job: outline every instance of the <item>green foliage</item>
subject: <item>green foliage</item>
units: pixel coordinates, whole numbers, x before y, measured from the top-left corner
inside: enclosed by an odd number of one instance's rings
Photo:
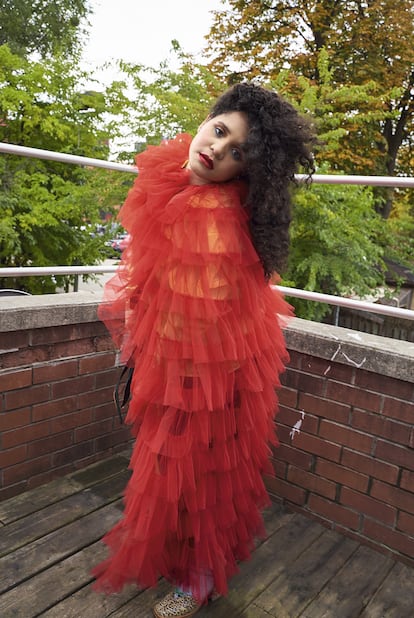
[[[89,170],[80,166],[9,155],[0,155],[0,259],[2,266],[31,266],[94,264],[102,257],[101,250],[103,242],[90,234],[88,226],[92,229],[101,218],[102,211],[107,211],[124,199],[127,189],[125,185],[127,175],[100,170]],[[116,97],[112,94],[81,90],[87,76],[68,60],[57,57],[47,62],[31,61],[14,56],[6,46],[1,46],[0,53],[0,141],[61,152],[66,152],[104,159],[109,155],[108,143],[109,133],[105,125],[105,112],[118,113]],[[54,291],[61,284],[61,280],[48,277],[16,280],[0,279],[0,285],[7,287],[13,285],[34,293]]]
[[[294,97],[301,78],[306,78],[318,91],[318,100],[323,105],[315,109],[316,115],[325,125],[333,120],[331,128],[346,129],[346,134],[339,137],[337,152],[340,158],[337,163],[331,155],[326,158],[335,170],[357,174],[394,175],[400,168],[412,176],[414,170],[409,156],[402,156],[402,150],[411,151],[414,128],[414,47],[411,40],[414,27],[414,0],[373,0],[369,2],[318,0],[310,3],[306,0],[269,1],[227,0],[223,9],[215,12],[215,20],[208,38],[208,52],[211,70],[229,83],[245,78],[255,78],[268,82],[277,79],[279,74],[287,69],[292,74],[286,88]],[[376,207],[386,219],[391,212],[393,193],[376,190]],[[321,65],[321,53],[325,53],[329,63]]]
[[[373,204],[372,192],[370,188],[355,186],[315,184],[308,188],[296,189],[294,196],[294,208],[291,229],[291,250],[285,285],[322,293],[343,296],[354,294],[364,296],[377,286],[383,283],[382,263],[382,251],[377,239],[385,222],[376,214]],[[294,299],[297,316],[309,319],[319,320],[330,311],[328,305]]]
[[[131,98],[134,102],[134,107],[128,111],[128,124],[133,134],[151,144],[158,144],[162,139],[174,137],[177,133],[186,132],[194,135],[199,125],[205,118],[211,104],[219,93],[227,87],[209,72],[203,65],[195,63],[191,56],[183,52],[177,42],[173,41],[172,54],[168,61],[162,62],[158,68],[151,68],[120,62],[120,68],[126,76],[125,85],[132,94]]]
[[[62,51],[67,55],[75,52],[78,47],[80,39],[84,33],[81,23],[87,16],[90,10],[85,0],[3,0],[0,4],[0,45],[7,44],[14,54],[21,56],[27,56],[34,52],[43,57]]]
[[[387,257],[404,264],[414,270],[414,224],[413,207],[411,201],[413,190],[410,191],[400,191],[397,198],[394,202],[394,208],[387,222],[386,232],[384,242]]]

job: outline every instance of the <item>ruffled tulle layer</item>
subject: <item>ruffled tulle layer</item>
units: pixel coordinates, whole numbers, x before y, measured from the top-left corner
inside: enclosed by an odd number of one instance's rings
[[[107,284],[100,312],[125,360],[135,365],[132,393],[127,419],[137,437],[131,462],[132,475],[126,491],[124,517],[103,539],[112,550],[109,558],[95,569],[96,587],[108,592],[120,590],[125,583],[134,582],[142,587],[154,586],[160,576],[191,589],[201,599],[212,577],[218,593],[226,594],[228,578],[237,571],[237,561],[249,558],[256,537],[264,534],[261,511],[269,502],[262,475],[273,471],[269,463],[270,445],[276,443],[273,420],[277,407],[275,389],[288,358],[277,316],[290,315],[290,307],[264,282],[263,271],[249,237],[246,214],[242,206],[245,188],[242,183],[207,186],[189,186],[188,172],[180,166],[187,156],[189,136],[180,136],[176,140],[146,151],[137,158],[140,175],[122,210],[122,222],[132,237],[117,275]]]

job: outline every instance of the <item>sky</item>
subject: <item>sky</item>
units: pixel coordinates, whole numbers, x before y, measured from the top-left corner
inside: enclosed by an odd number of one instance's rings
[[[89,0],[93,11],[90,17],[91,28],[89,41],[84,50],[84,62],[86,66],[95,66],[114,59],[120,59],[155,67],[168,57],[172,39],[177,39],[184,51],[193,54],[199,53],[205,45],[204,37],[209,31],[212,24],[212,10],[222,9],[221,0],[147,0],[143,2],[136,0]]]

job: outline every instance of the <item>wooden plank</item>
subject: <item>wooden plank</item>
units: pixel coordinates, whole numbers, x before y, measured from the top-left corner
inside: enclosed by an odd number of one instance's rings
[[[0,523],[7,524],[13,522],[63,499],[87,487],[92,486],[113,475],[123,472],[127,469],[128,459],[127,454],[119,454],[92,465],[83,470],[74,472],[62,478],[57,479],[46,484],[13,497],[0,503]]]
[[[401,563],[395,563],[389,574],[377,592],[370,601],[362,613],[359,618],[413,618],[414,614],[414,569],[411,568]]]
[[[254,603],[252,603],[246,608],[240,616],[243,616],[243,618],[269,618],[269,614],[260,607],[258,606]]]
[[[167,594],[171,590],[171,586],[164,580],[160,580],[159,584],[156,588],[148,589],[136,596],[123,606],[110,614],[111,618],[153,618],[153,614],[152,610],[153,606]],[[91,618],[95,618],[95,616],[91,616]]]
[[[334,575],[317,597],[306,607],[306,618],[332,618],[333,614],[337,618],[353,618],[359,616],[368,603],[370,598],[376,591],[392,568],[392,559],[365,546],[360,546],[339,572]]]
[[[3,556],[69,523],[82,517],[86,514],[95,510],[110,501],[117,499],[125,487],[125,472],[104,481],[93,488],[83,490],[60,501],[31,514],[22,520],[18,520],[0,529],[0,556]]]
[[[95,463],[78,471],[74,472],[69,475],[73,481],[85,488],[90,487],[101,481],[119,473],[126,471],[128,467],[130,456],[129,450],[121,453]]]
[[[141,606],[141,601],[142,593],[134,586],[128,586],[122,592],[109,595],[98,593],[92,589],[92,584],[89,584],[55,605],[50,609],[42,613],[42,618],[103,618],[110,615],[117,615],[117,610],[124,607],[132,598],[132,606],[136,615],[136,608]]]
[[[45,485],[23,493],[8,499],[0,503],[0,521],[4,524],[8,524],[27,516],[53,503],[61,500],[80,491],[83,487],[69,478],[65,478],[57,479]]]
[[[276,503],[272,503],[272,505],[268,508],[263,511],[263,519],[266,531],[267,539],[281,527],[285,525],[294,517],[294,513],[288,511],[280,504]]]
[[[72,594],[90,583],[93,579],[90,572],[92,566],[105,558],[106,552],[104,545],[98,542],[69,557],[48,569],[41,572],[0,596],[0,617],[5,618],[33,618],[38,616]]]
[[[20,548],[8,555],[0,559],[0,593],[13,587],[71,555],[78,552],[83,548],[100,539],[120,518],[120,511],[115,503],[106,506],[39,539]]]
[[[256,605],[266,611],[268,615],[275,616],[279,618],[290,618],[302,615],[302,610],[317,596],[334,574],[338,572],[358,547],[358,543],[333,531],[327,530],[292,563],[286,566],[283,571],[255,601]]]
[[[252,559],[241,564],[239,573],[229,582],[230,588],[228,595],[217,600],[214,604],[214,616],[218,618],[238,618],[243,615],[243,611],[260,595],[281,572],[310,546],[326,530],[321,525],[300,515],[295,514],[286,525],[280,528],[253,553]],[[201,617],[211,615],[208,608],[202,608],[197,615]]]

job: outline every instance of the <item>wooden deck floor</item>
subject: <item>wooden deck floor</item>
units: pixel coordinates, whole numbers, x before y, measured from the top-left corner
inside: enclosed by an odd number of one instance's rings
[[[107,552],[98,539],[120,518],[122,492],[128,477],[127,467],[128,457],[125,453],[29,492],[0,503],[0,618],[18,617],[77,618],[143,618],[152,616],[151,607],[169,588],[163,580],[157,589],[140,592],[131,587],[116,595],[108,597],[92,592],[90,570]],[[240,573],[231,580],[229,594],[201,610],[196,616],[222,618],[297,618],[414,618],[414,570],[298,514],[288,512],[276,505],[265,514],[269,536],[256,550],[251,560],[241,565]]]

